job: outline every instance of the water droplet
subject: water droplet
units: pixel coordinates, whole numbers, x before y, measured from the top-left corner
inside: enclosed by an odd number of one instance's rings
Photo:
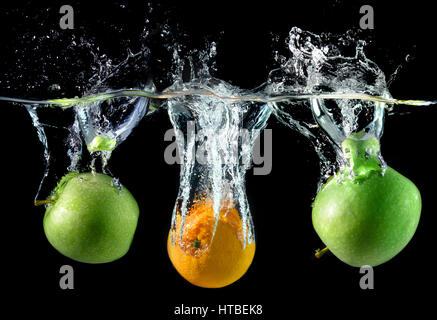
[[[120,182],[118,178],[113,178],[112,181],[112,185],[117,188],[120,194],[123,192],[123,188],[121,183]]]

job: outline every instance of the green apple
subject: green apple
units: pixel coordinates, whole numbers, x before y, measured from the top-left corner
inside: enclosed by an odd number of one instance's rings
[[[399,253],[408,243],[413,236],[418,225],[421,211],[421,198],[419,190],[411,181],[390,167],[383,171],[381,166],[377,165],[380,161],[377,155],[379,151],[379,142],[374,138],[361,140],[362,134],[349,137],[343,142],[342,147],[347,163],[344,175],[339,174],[329,180],[321,189],[317,195],[313,204],[312,217],[313,225],[318,235],[331,252],[341,260],[352,266],[361,266],[365,265],[376,266],[389,260]]]
[[[77,261],[88,263],[102,263],[114,261],[126,254],[130,247],[137,225],[139,214],[138,204],[130,192],[123,186],[117,186],[113,184],[113,179],[107,175],[96,173],[73,173],[65,176],[54,190],[51,197],[52,203],[47,207],[43,222],[44,231],[49,242],[62,254]]]

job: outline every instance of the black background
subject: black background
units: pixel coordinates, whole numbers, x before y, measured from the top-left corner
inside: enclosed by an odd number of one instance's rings
[[[193,286],[180,277],[169,261],[166,250],[166,240],[172,211],[178,188],[179,166],[165,164],[163,154],[168,142],[163,142],[164,132],[172,127],[164,110],[142,121],[129,138],[114,153],[110,164],[114,172],[136,197],[141,210],[139,224],[132,247],[126,256],[110,264],[98,265],[81,264],[60,255],[46,240],[42,226],[43,208],[33,208],[33,199],[43,172],[42,149],[25,109],[1,102],[2,139],[1,164],[2,198],[1,233],[1,291],[7,292],[8,300],[2,300],[3,307],[10,306],[9,301],[44,301],[40,306],[50,315],[53,305],[64,306],[64,312],[88,306],[99,312],[111,312],[120,309],[126,312],[137,311],[142,318],[177,319],[173,314],[175,306],[182,304],[213,307],[219,304],[262,304],[263,315],[253,319],[273,319],[293,316],[302,310],[308,314],[363,315],[373,316],[377,312],[410,309],[412,298],[425,297],[425,288],[433,288],[436,284],[434,268],[435,188],[435,122],[437,111],[436,107],[418,108],[409,114],[389,116],[386,121],[381,151],[388,164],[412,180],[421,191],[423,199],[422,217],[417,232],[408,246],[392,260],[375,268],[375,290],[361,290],[359,286],[360,270],[347,266],[329,254],[318,260],[313,258],[314,250],[323,246],[311,225],[311,204],[319,177],[318,158],[306,140],[271,117],[267,127],[273,129],[273,170],[268,176],[253,176],[251,169],[247,177],[247,192],[256,229],[257,251],[252,266],[240,281],[221,289],[204,289]],[[293,26],[315,32],[340,32],[359,27],[360,5],[371,4],[375,11],[375,29],[365,31],[362,36],[373,40],[366,51],[369,58],[374,61],[389,75],[403,62],[403,67],[391,89],[392,96],[402,98],[437,99],[435,75],[437,71],[435,36],[436,28],[434,10],[425,2],[416,1],[406,5],[393,1],[386,1],[382,4],[362,1],[276,1],[239,4],[235,1],[231,6],[223,2],[180,3],[174,5],[152,4],[153,27],[160,18],[178,22],[193,47],[218,35],[217,77],[245,88],[252,88],[265,81],[272,62],[272,34],[284,37]],[[148,6],[145,2],[91,3],[69,1],[75,10],[75,27],[86,26],[108,54],[120,55],[118,40],[134,35],[129,44],[133,49],[140,47],[138,37],[144,26],[144,13]],[[58,28],[60,3],[22,3],[1,4],[2,15],[1,66],[7,69],[13,64],[13,46],[25,31],[41,33]],[[59,268],[66,263],[75,269],[75,290],[59,289]],[[2,88],[2,95],[43,98],[47,88],[24,91]],[[24,79],[15,79],[19,84],[39,72],[39,65],[28,63],[25,68]],[[65,81],[73,76],[66,65],[65,72],[52,75]],[[122,31],[111,36],[109,24],[122,26]],[[352,313],[346,313],[346,306],[355,308]],[[404,64],[407,53],[414,58]],[[274,46],[285,46],[282,40]],[[410,112],[414,108],[400,107]]]

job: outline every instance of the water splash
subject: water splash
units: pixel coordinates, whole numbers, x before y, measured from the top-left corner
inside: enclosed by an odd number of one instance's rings
[[[45,180],[49,174],[50,154],[47,141],[47,137],[44,129],[39,120],[36,110],[36,108],[31,105],[25,105],[26,108],[32,120],[33,125],[36,129],[38,137],[41,142],[43,146],[43,154],[45,165],[44,173],[37,191],[36,195],[34,199],[34,203],[37,204],[38,202],[38,198]]]
[[[213,96],[224,100],[235,101],[245,101],[262,102],[266,103],[271,102],[283,102],[305,100],[312,98],[330,100],[334,99],[355,100],[359,100],[373,102],[381,102],[387,104],[386,108],[391,108],[391,105],[426,106],[437,105],[437,100],[423,100],[397,99],[387,96],[375,96],[367,94],[354,92],[334,92],[312,93],[303,93],[287,92],[282,94],[272,93],[269,87],[266,92],[261,91],[251,92],[247,89],[244,93],[234,94],[229,94],[217,93],[201,84],[193,83],[193,88],[185,90],[168,89],[162,92],[155,92],[138,89],[121,89],[113,90],[93,95],[88,95],[78,98],[65,98],[42,100],[36,100],[15,98],[0,96],[0,101],[11,102],[21,104],[31,104],[37,107],[60,107],[65,109],[70,108],[78,104],[83,104],[108,100],[123,97],[143,97],[157,100],[150,107],[152,111],[156,110],[163,102],[158,100],[164,100],[191,95],[202,96]]]
[[[149,98],[132,97],[130,98],[119,98],[108,100],[98,101],[87,104],[79,104],[74,107],[77,117],[80,129],[88,150],[91,154],[100,156],[103,162],[103,169],[105,169],[108,160],[113,150],[129,136],[132,131],[149,110]]]
[[[321,178],[319,186],[330,176],[345,166],[345,158],[341,148],[342,142],[352,134],[363,131],[363,139],[374,137],[379,140],[383,132],[385,110],[393,110],[393,105],[433,106],[437,101],[411,100],[394,99],[388,92],[384,74],[364,53],[365,42],[357,40],[352,33],[337,37],[328,34],[318,35],[293,28],[287,40],[288,56],[275,55],[279,66],[270,73],[266,83],[254,90],[241,90],[212,77],[209,72],[217,70],[214,59],[217,50],[215,41],[208,43],[205,50],[188,50],[178,43],[169,44],[167,50],[172,53],[172,71],[168,74],[174,84],[158,93],[147,75],[148,48],[136,54],[128,51],[127,58],[116,65],[106,55],[94,54],[95,73],[87,82],[92,84],[81,97],[39,100],[19,99],[0,96],[0,100],[31,106],[31,115],[47,154],[47,136],[36,114],[42,110],[74,110],[75,120],[63,128],[69,132],[68,140],[69,171],[79,170],[83,152],[82,139],[93,158],[89,167],[95,171],[96,159],[101,159],[104,173],[112,151],[125,140],[132,130],[146,114],[160,107],[169,107],[169,113],[175,127],[188,127],[179,122],[194,118],[197,122],[195,126],[203,128],[202,120],[214,124],[217,119],[205,120],[214,115],[218,118],[238,112],[249,115],[264,114],[260,106],[267,105],[280,121],[309,138],[321,160]],[[185,208],[193,198],[189,186],[190,176],[195,170],[184,165],[180,172],[188,175],[181,182],[179,199],[190,199],[182,203]],[[208,188],[215,200],[215,205],[220,206],[217,182],[225,176],[212,169],[211,184]],[[132,88],[113,90],[115,84],[126,79],[134,80]],[[210,156],[222,149],[220,145],[205,144],[211,151]],[[189,155],[189,148],[195,147],[197,142],[191,142],[186,145],[179,145]],[[240,145],[244,153],[253,146],[250,142]],[[55,93],[60,89],[56,83],[52,87]],[[220,163],[219,158],[210,158],[212,162]],[[143,71],[141,77],[130,77]],[[194,160],[189,158],[184,160],[189,163]],[[212,113],[207,115],[202,108]],[[262,121],[258,124],[262,126],[266,123]]]
[[[383,132],[385,110],[391,108],[396,99],[392,98],[387,88],[384,74],[379,67],[365,56],[364,51],[365,41],[356,41],[349,35],[338,37],[326,34],[318,35],[293,28],[290,32],[287,42],[289,51],[289,57],[279,57],[280,67],[271,72],[265,90],[270,93],[280,96],[290,91],[295,91],[310,95],[306,101],[278,101],[269,103],[280,121],[306,136],[313,145],[320,159],[321,167],[321,179],[319,183],[319,188],[329,177],[345,168],[347,160],[341,146],[344,140],[361,131],[360,140],[375,139],[379,142]],[[432,105],[432,101],[406,101],[412,105]],[[378,149],[378,155],[381,167],[385,169],[385,163]],[[350,171],[351,176],[357,172]]]
[[[45,168],[42,179],[35,198],[35,204],[44,204],[53,189],[64,175],[70,172],[87,171],[95,172],[99,171],[112,176],[107,165],[113,151],[127,138],[143,117],[152,111],[150,107],[150,99],[146,97],[127,96],[125,97],[113,97],[109,99],[90,101],[79,101],[66,107],[56,108],[45,100],[40,103],[30,103],[25,99],[1,99],[20,105],[24,105],[30,115],[44,149]],[[90,81],[99,85],[88,90],[90,94],[100,96],[99,90],[105,91],[114,78],[122,77],[130,72],[139,59],[144,59],[143,51],[137,54],[129,53],[128,57],[119,64],[114,66],[101,62],[99,72]],[[156,89],[149,79],[145,86],[141,84],[145,78],[136,84],[141,86],[143,91],[152,92]]]
[[[180,153],[183,159],[181,167],[179,192],[172,216],[172,229],[176,229],[177,215],[181,216],[179,230],[183,230],[186,218],[190,211],[191,207],[201,199],[212,202],[215,221],[213,235],[216,229],[221,210],[237,209],[241,219],[244,247],[254,241],[254,229],[245,190],[245,171],[250,167],[252,147],[261,129],[265,127],[271,111],[265,103],[250,101],[228,101],[213,95],[185,95],[167,101],[169,115],[176,132],[176,136]],[[211,79],[206,83],[201,84],[218,95],[242,94],[240,90],[224,82],[215,79]],[[189,92],[200,84],[190,83],[177,90]]]

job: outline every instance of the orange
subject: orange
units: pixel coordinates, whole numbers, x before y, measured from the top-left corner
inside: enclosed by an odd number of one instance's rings
[[[244,238],[243,225],[237,209],[229,204],[223,205],[220,211],[216,231],[213,237],[214,223],[213,201],[209,200],[199,200],[188,210],[182,234],[182,239],[180,238],[181,218],[180,212],[177,212],[176,225],[169,233],[167,247],[170,260],[181,276],[194,285],[207,288],[218,288],[226,286],[236,281],[245,274],[253,259],[255,251],[255,244],[254,240],[244,246]]]

